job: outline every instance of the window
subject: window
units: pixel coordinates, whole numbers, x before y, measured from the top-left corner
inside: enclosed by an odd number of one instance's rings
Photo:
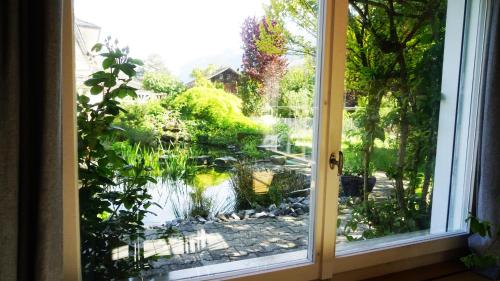
[[[482,9],[480,5],[463,2],[434,2],[433,15],[427,24],[433,28],[414,28],[423,22],[427,8],[411,1],[400,5],[374,7],[352,4],[350,11],[351,26],[348,35],[348,66],[346,72],[347,98],[353,99],[356,106],[348,108],[344,116],[343,146],[347,176],[342,176],[337,233],[337,255],[393,245],[406,240],[414,240],[440,234],[466,232],[471,188],[473,183],[479,91],[472,89],[466,77],[472,77],[481,54],[474,48],[479,37],[468,37],[462,38],[462,34],[477,34],[473,30],[481,34],[483,27],[476,22]],[[398,44],[404,51],[397,55],[398,47],[390,50],[382,49],[388,43],[379,39],[387,35],[388,40],[402,40],[408,43]],[[387,22],[380,23],[369,19],[379,13],[387,15]],[[352,200],[349,196],[355,191],[366,198]],[[394,29],[395,36],[388,35],[392,24],[399,27]],[[462,51],[467,55],[462,62]],[[360,187],[354,188],[357,179]],[[432,36],[430,41],[422,38]],[[370,73],[363,76],[363,71]]]
[[[378,123],[384,137],[376,136],[369,147],[374,154],[385,152],[384,163],[366,167],[378,177],[373,192],[365,199],[356,188],[348,197],[347,184],[339,185],[338,165],[329,162],[331,153],[339,160],[339,150],[343,150],[345,168],[364,157],[351,147],[363,141],[363,136],[352,134],[363,120],[363,115],[372,105],[366,85],[352,85],[364,81],[348,56],[346,78],[344,65],[345,55],[353,56],[352,36],[355,28],[366,28],[362,51],[372,48],[373,61],[381,60],[390,66],[395,51],[384,57],[376,49],[377,37],[373,26],[365,25],[387,16],[379,8],[339,1],[306,1],[314,11],[312,21],[317,23],[317,33],[302,37],[304,54],[313,50],[312,73],[298,72],[287,81],[285,75],[260,82],[266,93],[273,93],[260,106],[252,107],[266,113],[249,117],[247,105],[253,101],[241,96],[241,85],[252,87],[238,79],[236,89],[206,78],[221,69],[211,65],[193,72],[193,80],[181,84],[165,71],[153,55],[142,68],[136,60],[105,62],[105,58],[125,59],[137,56],[132,45],[140,41],[129,40],[130,50],[111,48],[103,58],[89,56],[81,50],[92,48],[85,40],[99,33],[99,27],[82,19],[75,19],[74,37],[77,75],[83,64],[88,66],[88,73],[76,77],[76,85],[83,85],[86,77],[97,79],[80,88],[78,122],[82,123],[82,112],[92,117],[94,103],[103,103],[102,90],[120,88],[124,97],[136,88],[147,88],[151,93],[137,91],[140,101],[128,98],[118,100],[136,116],[116,116],[117,134],[101,144],[107,155],[80,165],[80,210],[87,210],[85,203],[97,201],[82,201],[83,186],[101,180],[81,173],[100,161],[133,164],[107,170],[105,176],[116,183],[100,184],[100,194],[109,202],[117,202],[110,211],[103,205],[98,213],[81,213],[87,220],[82,221],[81,235],[92,233],[117,212],[134,224],[138,215],[145,227],[138,232],[135,225],[112,225],[122,231],[114,241],[90,248],[82,235],[82,270],[88,279],[98,272],[99,260],[87,260],[99,251],[110,265],[116,278],[134,275],[167,276],[171,279],[218,278],[259,273],[263,279],[291,275],[299,279],[329,278],[333,274],[380,264],[382,255],[385,262],[451,249],[467,230],[465,220],[469,206],[471,188],[474,183],[474,166],[480,93],[479,82],[487,5],[487,1],[465,1],[433,2],[442,13],[423,23],[421,38],[404,42],[418,49],[418,59],[409,60],[409,82],[398,77],[385,80],[380,91],[378,118],[386,120],[387,128]],[[402,103],[400,99],[402,81],[407,83],[406,90],[424,94],[441,89],[439,112],[429,110],[434,119],[408,126],[409,143],[419,136],[421,127],[436,126],[429,149],[431,173],[426,177],[427,166],[416,169],[407,168],[409,162],[394,161],[395,147],[415,153],[409,145],[401,145],[401,118],[422,104]],[[211,128],[211,123],[196,124],[201,118],[186,105],[192,97],[209,95],[224,96],[217,102],[231,102],[236,97],[243,100],[238,128],[252,122],[247,131],[228,134],[232,127]],[[275,51],[280,32],[300,31],[300,25],[289,27],[290,22],[269,20],[274,11],[268,10],[265,17],[246,21],[247,32],[264,34],[260,42],[247,40],[250,46],[265,49],[274,61],[286,58],[287,73],[294,73],[291,68],[309,61]],[[387,212],[392,220],[384,227],[355,208],[367,204],[376,192],[384,192],[381,183],[387,185],[386,193],[398,185],[405,201],[420,216],[426,216],[427,221],[418,227],[408,227],[408,216],[395,214],[401,208],[386,197],[370,206],[372,212]],[[415,2],[410,1],[402,6],[396,6],[391,15],[400,18],[395,32],[408,32],[409,28],[418,24],[419,11],[428,11]],[[148,138],[156,129],[134,131],[134,135],[125,135],[122,130],[133,129],[134,118],[151,109],[155,113],[141,118],[168,124],[167,133]],[[214,152],[198,147],[178,145],[179,140],[193,140],[197,143],[229,140],[232,136],[235,141],[221,151]],[[196,5],[206,12],[220,4],[226,9],[245,10],[226,1],[206,1],[181,4]],[[123,73],[113,78],[116,85],[106,84],[97,73],[101,70],[118,69]],[[422,201],[411,204],[410,197],[417,198],[427,178],[427,212],[421,213]],[[299,75],[309,75],[313,84],[310,88],[295,90],[293,83],[301,81]],[[250,205],[237,209],[234,204],[226,212],[222,203],[229,198],[237,202],[239,196]],[[148,141],[168,144],[155,154],[143,147]],[[290,92],[297,94],[293,100],[282,99],[283,79],[290,84]],[[132,205],[123,194],[138,187],[137,196],[155,192],[154,196],[134,197]],[[401,253],[413,245],[427,242],[436,247],[422,246],[422,252]],[[159,200],[163,200],[154,211],[162,217],[159,221],[144,211]],[[188,19],[193,16],[194,10],[185,7],[175,11]],[[442,71],[431,77],[423,77],[442,63]],[[75,2],[76,16],[89,2]],[[250,193],[234,188],[234,183],[249,186]],[[164,191],[166,186],[180,190],[172,201],[172,193]],[[394,60],[395,73],[401,74],[401,61]],[[137,140],[135,146],[120,143],[132,137]],[[411,50],[400,50],[406,59],[412,56]],[[148,172],[167,172],[166,179]],[[270,127],[256,133],[252,130],[260,125]],[[252,73],[249,69],[231,69],[246,74]],[[137,85],[132,78],[137,76],[144,80]],[[208,88],[199,96],[195,88]],[[212,160],[219,169],[207,167]],[[182,99],[183,94],[190,91],[190,98]],[[418,45],[425,39],[431,46]],[[251,160],[252,165],[246,165],[241,159]],[[66,105],[73,107],[76,101],[72,99]],[[147,20],[154,19],[149,8]],[[419,62],[423,64],[419,72],[415,71]],[[248,202],[248,196],[254,196],[255,202]],[[421,57],[435,60],[433,65]],[[204,110],[224,108],[218,105]],[[406,229],[393,231],[396,225]],[[177,108],[161,103],[172,102]],[[191,135],[181,135],[185,128]],[[377,169],[387,163],[385,171]],[[72,141],[65,140],[70,150]],[[139,10],[144,8],[128,2]],[[352,263],[357,260],[369,261],[362,263]],[[142,207],[134,210],[138,201]],[[385,26],[381,20],[379,30]],[[97,95],[84,94],[89,91]]]

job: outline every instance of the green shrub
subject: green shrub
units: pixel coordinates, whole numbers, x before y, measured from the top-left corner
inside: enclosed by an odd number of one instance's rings
[[[155,147],[159,145],[161,139],[166,140],[183,140],[189,138],[188,134],[183,123],[180,119],[177,111],[167,110],[162,106],[160,101],[149,101],[142,104],[130,104],[124,107],[125,112],[120,114],[115,122],[116,125],[124,129],[120,134],[123,140],[128,140],[133,144],[139,143],[145,146]]]
[[[279,90],[280,94],[278,115],[282,117],[288,117],[292,118],[297,117],[312,117],[312,111],[315,83],[315,78],[313,66],[309,65],[300,66],[293,68],[288,71],[280,82],[280,88]]]
[[[269,152],[263,151],[258,149],[258,145],[262,144],[262,136],[260,135],[250,135],[252,136],[247,136],[241,139],[240,140],[240,146],[241,150],[244,154],[244,155],[250,159],[256,159],[263,158],[269,154]]]
[[[415,196],[409,196],[406,201],[408,211],[405,215],[401,215],[397,200],[393,197],[377,202],[371,198],[365,202],[359,202],[351,201],[347,202],[348,207],[352,209],[351,217],[348,220],[343,231],[348,240],[360,240],[348,235],[353,232],[361,225],[367,225],[370,227],[362,232],[362,239],[368,239],[401,233],[411,232],[430,228],[430,216],[426,210],[419,209],[419,199]]]
[[[243,100],[242,108],[242,112],[247,116],[257,115],[262,112],[263,100],[262,96],[258,93],[259,87],[258,82],[255,81],[246,76],[242,76],[242,77],[238,86],[238,96]]]
[[[211,199],[206,197],[204,193],[205,189],[205,187],[198,186],[194,186],[193,191],[189,194],[190,196],[190,203],[189,214],[191,217],[195,217],[199,216],[205,218],[209,216],[211,208],[212,208],[212,201]]]
[[[185,89],[184,84],[170,75],[171,74],[160,72],[148,72],[144,74],[143,81],[143,88],[146,90],[152,91],[156,93],[165,93],[171,96],[174,96],[184,91]]]
[[[206,137],[204,141],[213,144],[237,144],[239,134],[258,134],[262,133],[263,128],[247,117],[241,112],[242,101],[237,97],[220,89],[201,87],[196,87],[190,89],[174,98],[169,105],[172,108],[179,111],[182,118],[186,120],[189,126],[189,130],[195,139],[200,140]]]

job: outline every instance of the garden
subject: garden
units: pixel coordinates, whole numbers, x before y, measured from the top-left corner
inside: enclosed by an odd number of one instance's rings
[[[222,68],[214,65],[192,70],[193,83],[184,84],[163,68],[149,68],[150,62],[132,58],[128,48],[109,38],[92,49],[102,68],[84,82],[85,90],[79,94],[77,104],[82,264],[84,280],[107,280],[159,274],[180,269],[307,249],[310,205],[311,168],[314,161],[314,120],[318,2],[273,0],[265,8],[266,15],[261,18],[250,17],[245,20],[241,32],[243,55],[236,87],[230,89],[224,82],[209,78]],[[345,242],[429,229],[439,108],[445,9],[445,1],[411,1],[407,4],[351,0],[350,6],[343,141],[344,167],[340,188],[338,234]],[[161,98],[138,100],[138,91],[158,94]],[[291,63],[291,56],[300,57],[299,63]],[[295,22],[296,28],[286,29],[288,22]]]

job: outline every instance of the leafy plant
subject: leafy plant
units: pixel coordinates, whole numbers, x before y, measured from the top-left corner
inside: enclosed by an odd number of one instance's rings
[[[468,255],[461,258],[460,259],[465,266],[469,268],[474,268],[481,269],[493,266],[500,264],[500,253],[492,251],[491,247],[496,244],[500,236],[500,229],[498,229],[496,233],[492,233],[492,226],[490,222],[486,221],[482,221],[475,217],[471,213],[467,219],[470,225],[470,230],[472,234],[478,234],[480,237],[493,239],[489,242],[489,246],[484,250],[482,254],[475,251],[473,251]]]
[[[399,206],[397,200],[392,197],[382,201],[378,202],[371,199],[361,202],[357,202],[352,198],[347,202],[347,206],[352,209],[351,217],[347,220],[343,231],[349,241],[355,239],[348,235],[355,231],[361,225],[367,225],[369,228],[364,230],[360,239],[368,239],[400,233],[405,233],[428,228],[430,223],[430,217],[425,210],[419,209],[419,199],[415,196],[408,198],[407,205],[410,211],[403,217],[398,211]]]
[[[156,182],[149,176],[143,158],[130,164],[105,143],[105,139],[113,138],[116,132],[122,130],[112,125],[116,117],[123,110],[120,106],[120,99],[127,97],[136,97],[136,89],[127,85],[136,74],[136,68],[142,62],[128,56],[128,48],[118,48],[108,38],[105,45],[97,44],[91,49],[99,53],[104,46],[106,50],[99,54],[103,57],[102,70],[95,73],[84,84],[90,88],[90,95],[99,95],[100,101],[92,104],[88,95],[80,94],[77,100],[78,146],[80,218],[82,272],[85,280],[108,280],[116,278],[126,278],[136,275],[148,264],[142,255],[121,259],[113,259],[112,252],[118,247],[145,239],[143,220],[149,207],[153,204],[145,186],[149,182]]]

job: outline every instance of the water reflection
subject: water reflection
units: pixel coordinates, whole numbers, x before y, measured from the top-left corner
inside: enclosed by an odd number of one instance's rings
[[[159,179],[157,184],[151,184],[148,188],[149,192],[153,198],[152,201],[159,205],[153,205],[148,209],[151,213],[147,215],[143,221],[146,227],[159,226],[173,220],[188,217],[193,207],[193,196],[201,197],[209,203],[209,215],[214,215],[218,213],[225,213],[232,212],[234,208],[234,193],[231,185],[229,172],[218,172],[213,169],[209,169],[196,174],[190,184],[180,180],[175,181],[166,179]]]

